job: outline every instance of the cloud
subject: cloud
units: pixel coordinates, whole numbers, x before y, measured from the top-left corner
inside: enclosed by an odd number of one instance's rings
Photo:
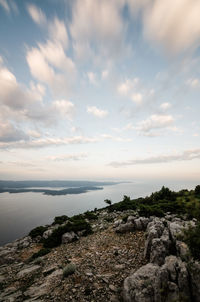
[[[11,120],[19,125],[25,122],[30,122],[34,123],[36,121],[45,126],[56,125],[60,119],[65,119],[72,120],[74,113],[75,108],[73,103],[69,101],[64,99],[60,99],[47,103],[42,102],[45,95],[45,90],[44,86],[38,83],[30,82],[30,89],[18,83],[16,78],[14,74],[7,68],[2,63],[0,66],[0,119],[4,122],[8,120]]]
[[[159,43],[163,46],[165,50],[173,54],[181,52],[193,47],[197,47],[200,42],[200,25],[199,20],[200,2],[195,0],[161,0],[149,0],[147,4],[143,8],[143,17],[144,33],[147,38],[152,41]]]
[[[84,159],[88,157],[88,154],[86,153],[80,153],[76,154],[66,154],[53,156],[49,156],[48,155],[47,160],[58,161],[70,161],[68,160],[78,161]]]
[[[66,145],[81,144],[95,143],[99,141],[99,139],[94,137],[77,136],[73,136],[71,137],[57,138],[47,137],[36,139],[28,140],[30,141],[21,140],[17,142],[10,142],[12,143],[6,142],[0,142],[0,148],[5,149],[31,149],[49,147]]]
[[[10,8],[7,1],[5,0],[0,0],[0,4],[4,9],[8,14],[10,12]]]
[[[138,104],[141,104],[143,100],[143,95],[140,93],[134,93],[131,95],[131,99],[134,103]]]
[[[171,104],[167,102],[163,103],[160,105],[160,108],[164,111],[170,108],[171,108]]]
[[[60,113],[60,115],[66,117],[70,120],[72,120],[72,118],[74,114],[75,107],[73,103],[69,101],[65,100],[56,100],[58,101],[54,101],[52,106],[53,108],[54,109]]]
[[[118,93],[123,96],[128,96],[130,95],[132,90],[135,89],[136,85],[138,84],[139,80],[138,78],[133,78],[135,79],[127,79],[123,82],[120,83],[117,88]]]
[[[66,55],[66,49],[68,45],[68,36],[66,28],[64,23],[57,18],[55,18],[54,21],[49,23],[49,35],[50,39],[47,40],[46,43],[38,43],[39,46],[28,49],[26,55],[26,59],[31,73],[34,78],[43,83],[47,84],[55,96],[64,97],[69,96],[76,74],[76,68],[74,63],[72,59]]]
[[[119,167],[136,165],[147,164],[167,163],[175,161],[187,161],[195,159],[200,159],[200,149],[198,148],[196,149],[190,150],[186,150],[180,153],[176,153],[165,155],[161,155],[153,157],[149,157],[141,159],[135,159],[122,162],[111,162],[109,165],[116,168]]]
[[[104,80],[108,77],[109,73],[109,71],[107,70],[103,70],[101,74],[103,80]]]
[[[151,131],[157,129],[167,128],[171,126],[174,122],[174,118],[170,115],[161,115],[155,114],[153,115],[152,115],[148,118],[147,119],[140,122],[138,124],[135,128],[137,130],[142,134],[147,135],[152,135]]]
[[[120,10],[122,6],[119,1],[95,0],[77,0],[73,2],[74,4],[72,10],[72,21],[70,25],[70,30],[71,36],[73,40],[73,47],[77,57],[81,59],[89,59],[96,58],[100,56],[104,58],[108,57],[112,58],[119,54],[123,44],[124,34],[123,36],[124,28],[123,19],[122,19]]]
[[[5,122],[1,121],[0,124],[0,144],[1,142],[6,143],[15,142],[23,140],[27,140],[29,137],[21,130],[16,128],[15,126],[8,122]]]
[[[92,72],[88,72],[87,75],[90,83],[94,85],[98,85],[97,84],[96,74]]]
[[[61,43],[65,48],[66,46],[67,48],[69,41],[67,30],[64,22],[60,20],[56,17],[55,17],[54,21],[49,23],[49,34],[52,40],[56,42]]]
[[[27,7],[28,12],[30,16],[35,23],[39,25],[45,24],[46,22],[46,17],[44,13],[43,13],[41,9],[36,6],[32,4],[28,4]]]
[[[108,115],[108,111],[104,110],[102,110],[94,106],[88,106],[87,108],[87,112],[99,118],[103,118],[107,116]]]
[[[192,78],[190,79],[186,82],[188,86],[190,86],[192,88],[200,88],[200,80],[197,78]]]

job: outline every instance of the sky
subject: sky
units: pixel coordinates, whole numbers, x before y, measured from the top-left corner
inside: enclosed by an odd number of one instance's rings
[[[0,179],[16,180],[31,179],[136,179],[160,179],[200,181],[200,47],[200,0],[194,0],[36,0],[0,0]]]

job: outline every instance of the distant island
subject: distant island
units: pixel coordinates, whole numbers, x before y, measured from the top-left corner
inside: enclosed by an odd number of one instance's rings
[[[59,180],[53,181],[55,180],[49,181],[9,181],[1,180],[0,183],[0,193],[25,193],[29,192],[42,193],[45,195],[53,195],[51,196],[59,195],[78,194],[85,193],[89,191],[100,190],[104,189],[103,188],[102,186],[114,185],[119,184],[119,182],[107,182],[85,181],[67,181]],[[63,188],[59,190],[57,189],[55,190],[50,188]]]

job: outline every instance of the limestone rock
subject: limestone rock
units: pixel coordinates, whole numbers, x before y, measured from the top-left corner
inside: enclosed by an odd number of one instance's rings
[[[72,231],[73,232],[68,232],[62,235],[62,244],[69,243],[79,239],[79,237]]]
[[[40,270],[40,266],[38,265],[32,265],[34,266],[30,266],[25,268],[19,272],[18,271],[17,277],[20,279],[36,273]]]

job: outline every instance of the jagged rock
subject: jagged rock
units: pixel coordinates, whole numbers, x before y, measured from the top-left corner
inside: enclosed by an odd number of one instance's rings
[[[200,263],[196,261],[192,263],[188,263],[187,267],[190,275],[193,299],[194,302],[200,302]]]
[[[43,234],[43,238],[46,239],[50,236],[52,235],[50,234],[52,234],[54,229],[50,229],[46,230]]]
[[[118,233],[124,233],[133,231],[135,229],[135,225],[133,223],[129,222],[130,223],[121,224],[114,230]]]
[[[155,289],[154,287],[157,282],[157,275],[159,272],[159,266],[158,266],[154,264],[150,263],[144,266],[143,266],[131,276],[125,279],[123,289],[123,298],[125,302],[150,302],[155,301],[154,299],[155,293]]]
[[[116,228],[117,227],[123,222],[122,219],[119,219],[115,221],[113,227]]]
[[[183,297],[187,301],[194,302],[191,299],[190,284],[189,277],[185,263],[181,261],[181,259],[174,256],[167,256],[164,266],[160,266],[150,263],[142,267],[131,276],[125,279],[124,283],[123,292],[123,297],[125,302],[150,302],[152,301],[159,302],[168,301],[166,302],[177,301],[183,301]]]
[[[27,247],[31,244],[32,240],[30,236],[29,236],[22,238],[22,239],[17,241],[17,247],[20,249],[26,248]]]
[[[169,225],[169,230],[173,241],[175,242],[178,235],[180,235],[182,233],[183,227],[182,223],[179,221],[172,221],[174,222],[170,222]]]
[[[150,257],[152,241],[153,239],[161,237],[161,236],[163,232],[165,227],[163,223],[157,218],[156,217],[153,221],[148,224],[147,228],[147,232],[148,234],[147,239],[145,243],[145,249],[144,254],[147,260],[148,259],[149,261]]]
[[[37,273],[40,269],[41,267],[38,265],[32,265],[34,266],[30,266],[26,268],[25,268],[19,272],[18,271],[17,277],[20,279],[25,277],[29,275],[31,275]]]
[[[49,293],[50,289],[51,289],[57,286],[57,282],[61,282],[60,281],[62,277],[63,273],[61,269],[58,269],[44,279],[42,284],[40,285],[33,284],[24,294],[25,296],[29,297],[34,300],[46,295],[47,294]]]
[[[176,244],[176,251],[178,256],[183,260],[189,260],[190,256],[189,249],[186,243],[181,241],[178,241],[177,239]]]
[[[5,264],[10,264],[16,261],[16,257],[15,252],[16,252],[16,248],[11,248],[13,249],[3,249],[0,253],[0,265]]]
[[[68,232],[62,235],[62,244],[69,243],[79,239],[79,237],[72,231],[73,232]]]

